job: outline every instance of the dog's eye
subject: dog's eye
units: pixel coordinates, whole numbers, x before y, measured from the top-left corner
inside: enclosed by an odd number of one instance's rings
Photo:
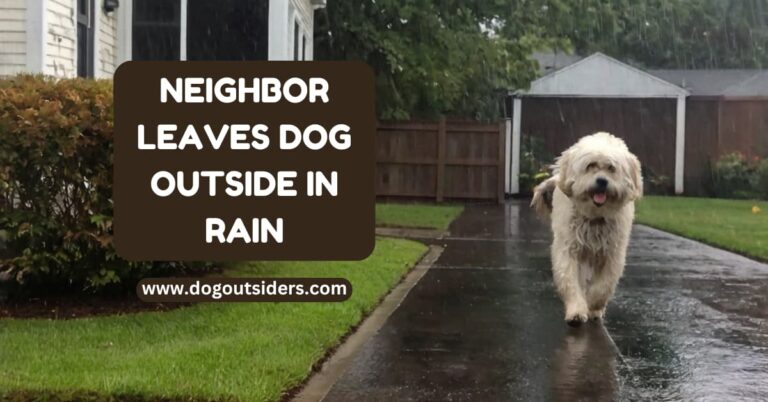
[[[588,171],[592,169],[597,167],[597,163],[596,162],[592,162],[587,165],[587,169]]]
[[[608,167],[608,171],[612,173],[614,173],[616,169],[613,165],[609,165]]]

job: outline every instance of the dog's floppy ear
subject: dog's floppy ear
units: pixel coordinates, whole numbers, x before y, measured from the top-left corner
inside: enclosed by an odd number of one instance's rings
[[[575,181],[571,176],[570,167],[572,150],[568,149],[562,153],[560,157],[557,158],[555,165],[555,173],[558,177],[557,186],[566,196],[570,197],[574,194],[572,188]]]
[[[632,196],[633,200],[641,198],[644,190],[643,187],[642,168],[639,159],[634,155],[630,153],[629,164],[629,175],[631,179],[633,189]]]
[[[534,208],[535,210],[541,217],[548,218],[552,212],[553,206],[553,193],[556,186],[557,176],[552,176],[535,187],[533,197],[530,206]]]

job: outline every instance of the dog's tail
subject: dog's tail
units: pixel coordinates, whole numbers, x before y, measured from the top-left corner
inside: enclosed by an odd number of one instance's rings
[[[545,218],[549,217],[552,211],[553,205],[553,196],[557,181],[557,175],[552,176],[535,187],[532,200],[530,206],[541,216]]]

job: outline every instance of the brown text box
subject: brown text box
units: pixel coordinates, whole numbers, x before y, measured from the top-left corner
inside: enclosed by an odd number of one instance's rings
[[[122,257],[132,260],[249,260],[253,259],[354,260],[367,257],[374,249],[374,148],[375,116],[372,72],[366,64],[351,62],[128,62],[120,66],[115,76],[114,228],[116,249]],[[289,78],[296,77],[309,81],[311,77],[323,77],[328,83],[328,103],[289,103],[286,99],[276,103],[234,102],[188,103],[160,102],[160,83],[163,77],[174,83],[176,78],[202,77],[217,80],[224,77],[243,78],[249,83],[253,78],[274,77],[285,83]],[[192,171],[251,172],[296,171],[296,197],[280,197],[274,194],[264,197],[243,196],[231,197],[225,193],[226,185],[219,185],[215,196],[208,196],[208,181],[201,180],[197,195],[187,197],[176,192],[161,198],[149,186],[157,171],[182,172],[186,183]],[[317,151],[303,146],[290,150],[279,149],[279,129],[282,124],[292,124],[302,129],[316,123],[328,130],[338,124],[348,124],[351,141],[350,149],[338,150],[329,145]],[[275,225],[279,217],[283,219],[282,244],[267,236],[260,242],[235,239],[232,243],[206,242],[206,218],[217,218],[226,224],[225,234],[230,232],[239,218],[250,231],[254,218]],[[232,150],[227,136],[219,150],[213,150],[203,130],[206,123],[217,136],[224,124],[266,125],[270,146],[264,150]],[[203,150],[188,146],[185,150],[139,149],[138,127],[141,123],[145,128],[144,145],[157,144],[157,126],[163,124],[177,124],[173,142],[178,143],[190,124],[202,140]],[[306,175],[308,171],[338,172],[338,196],[306,196]]]

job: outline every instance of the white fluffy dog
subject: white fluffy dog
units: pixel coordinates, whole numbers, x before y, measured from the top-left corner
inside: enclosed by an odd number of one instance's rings
[[[582,138],[567,150],[556,160],[553,176],[536,187],[531,205],[540,213],[551,216],[551,226],[554,238],[551,251],[554,282],[565,307],[565,321],[571,325],[579,325],[589,319],[601,319],[617,283],[623,272],[627,247],[634,215],[634,201],[642,196],[643,188],[640,161],[629,150],[622,140],[608,133],[600,132]]]

